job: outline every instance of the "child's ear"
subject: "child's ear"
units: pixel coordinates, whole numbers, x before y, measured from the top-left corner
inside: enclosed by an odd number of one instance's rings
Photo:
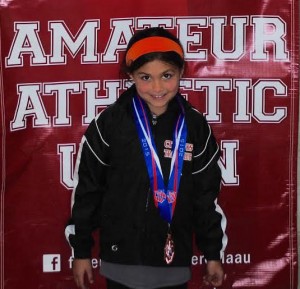
[[[183,67],[180,72],[180,77],[181,79],[184,73],[184,67]]]

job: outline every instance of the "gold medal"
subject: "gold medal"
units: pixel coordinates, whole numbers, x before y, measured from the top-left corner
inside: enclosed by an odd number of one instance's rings
[[[164,258],[166,263],[169,264],[173,261],[174,256],[175,252],[175,249],[174,242],[170,233],[168,233],[164,249]]]

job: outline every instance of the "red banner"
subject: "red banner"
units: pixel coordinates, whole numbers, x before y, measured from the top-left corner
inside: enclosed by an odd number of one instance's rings
[[[1,0],[0,4],[1,78],[1,166],[2,170],[0,234],[1,238],[0,289],[31,288],[75,288],[71,271],[71,252],[64,236],[64,228],[69,216],[74,164],[81,136],[94,116],[108,105],[114,102],[126,87],[126,82],[120,77],[119,68],[126,46],[134,31],[151,26],[162,26],[174,32],[180,39],[184,47],[187,64],[186,72],[181,81],[181,91],[198,110],[202,111],[213,128],[222,151],[221,163],[223,184],[219,202],[227,217],[228,246],[222,260],[228,276],[223,288],[296,289],[298,284],[296,207],[297,191],[296,174],[299,102],[298,71],[299,37],[298,1],[266,0],[242,1],[234,0],[144,1],[131,0],[123,1],[112,0],[103,4],[93,0],[75,1]],[[201,286],[205,260],[200,252],[195,251],[192,261],[193,277],[188,286],[195,289]],[[104,283],[98,272],[100,264],[95,248],[93,263],[97,282],[91,288],[100,288]]]

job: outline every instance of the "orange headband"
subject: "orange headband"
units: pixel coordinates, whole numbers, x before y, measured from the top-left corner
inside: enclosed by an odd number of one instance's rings
[[[148,53],[155,52],[162,52],[173,51],[180,55],[183,59],[184,56],[183,51],[180,45],[174,41],[168,38],[164,37],[157,36],[153,36],[151,37],[145,38],[138,41],[130,47],[126,55],[126,64],[129,65],[138,58],[143,55]]]

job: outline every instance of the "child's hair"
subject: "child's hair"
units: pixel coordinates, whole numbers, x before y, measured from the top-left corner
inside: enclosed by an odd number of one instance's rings
[[[152,27],[154,28],[149,28],[136,32],[129,41],[123,62],[122,66],[122,70],[125,74],[132,73],[148,62],[155,60],[159,60],[168,63],[177,67],[181,70],[184,68],[184,62],[183,49],[179,39],[170,32],[161,27]],[[134,59],[128,59],[130,54],[131,56],[134,49],[139,52]],[[149,43],[148,41],[147,47],[141,47],[145,44],[140,40],[147,39],[145,38],[149,38]],[[157,42],[158,46],[166,46],[162,49],[155,49],[155,42]],[[140,45],[140,48],[136,48],[137,45]],[[131,48],[135,45],[135,46],[132,50]],[[152,51],[152,45],[154,48]]]

